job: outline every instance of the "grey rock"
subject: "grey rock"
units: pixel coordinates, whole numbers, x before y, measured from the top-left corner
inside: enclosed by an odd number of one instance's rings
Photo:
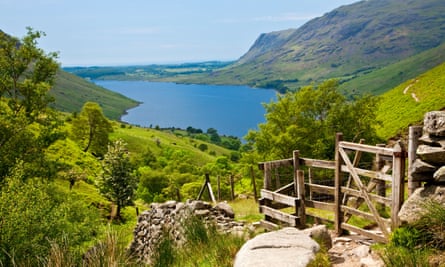
[[[416,152],[419,158],[428,163],[435,165],[441,165],[445,163],[445,149],[441,147],[433,147],[425,145],[419,145]]]
[[[316,253],[319,249],[319,245],[305,233],[295,228],[284,228],[274,232],[270,232],[258,235],[245,243],[237,254],[234,263],[234,267],[270,267],[285,266],[302,267],[307,266],[308,263],[314,259]]]
[[[430,135],[431,136],[445,136],[445,112],[443,111],[432,111],[427,113],[426,113],[424,117],[424,129],[423,127],[424,132]]]
[[[303,230],[303,232],[307,234],[310,237],[318,242],[323,244],[324,245],[326,249],[330,249],[332,246],[332,240],[331,235],[330,235],[326,225],[317,225],[310,228]]]
[[[416,159],[414,163],[412,164],[410,168],[411,172],[411,176],[414,182],[415,181],[426,181],[433,180],[433,174],[437,169],[437,167],[433,165],[423,161],[420,159]]]
[[[427,135],[429,134],[424,134],[423,136],[419,138],[419,141],[423,143],[424,144],[431,146],[438,147],[445,147],[445,138],[443,138]]]
[[[215,207],[216,210],[220,211],[225,215],[228,217],[233,218],[235,217],[235,214],[231,206],[225,202],[219,202]]]
[[[424,214],[425,210],[424,204],[430,201],[439,202],[437,203],[445,204],[445,186],[437,185],[425,185],[425,187],[418,188],[414,192],[404,203],[398,215],[402,222],[410,224],[416,222]]]
[[[445,166],[443,166],[437,170],[434,174],[433,177],[436,182],[445,182]]]

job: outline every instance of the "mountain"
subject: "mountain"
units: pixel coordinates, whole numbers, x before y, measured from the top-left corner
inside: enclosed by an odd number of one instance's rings
[[[66,112],[80,112],[81,109],[85,102],[90,101],[98,103],[101,107],[105,116],[111,119],[117,120],[124,114],[126,110],[138,105],[138,102],[122,95],[96,85],[84,79],[62,70],[59,70],[56,76],[55,84],[49,93],[55,98],[55,102],[51,104],[55,109]]]
[[[443,0],[365,0],[350,5],[342,6],[322,16],[311,20],[299,28],[261,34],[246,54],[230,66],[218,71],[213,72],[208,79],[218,83],[223,83],[227,80],[231,83],[248,84],[252,86],[278,88],[288,88],[295,89],[301,86],[331,78],[338,78],[343,82],[347,82],[428,50],[438,47],[445,42],[445,5]],[[427,69],[438,65],[444,61],[440,59],[427,62]]]

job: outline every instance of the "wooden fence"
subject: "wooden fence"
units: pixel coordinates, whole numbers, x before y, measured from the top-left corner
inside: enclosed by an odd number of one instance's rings
[[[299,156],[299,151],[294,151],[293,158],[260,163],[259,167],[264,171],[264,187],[261,191],[260,210],[265,216],[263,224],[269,227],[275,227],[278,223],[296,227],[305,227],[307,219],[311,218],[317,221],[329,221],[333,224],[338,235],[344,230],[355,232],[373,239],[379,242],[387,242],[391,231],[399,226],[400,222],[397,215],[404,200],[404,186],[406,150],[399,142],[392,148],[387,148],[381,145],[371,146],[360,143],[354,143],[342,141],[342,134],[337,134],[335,160],[331,161],[303,158]]]

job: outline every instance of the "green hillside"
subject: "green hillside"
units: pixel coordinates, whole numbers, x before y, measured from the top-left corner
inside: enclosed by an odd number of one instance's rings
[[[409,126],[419,124],[422,122],[424,114],[429,111],[445,109],[445,63],[439,66],[434,68],[415,78],[403,83],[391,90],[383,94],[377,112],[377,119],[383,123],[377,132],[381,138],[388,139],[398,135],[406,135]]]
[[[85,102],[90,101],[97,102],[101,107],[106,116],[111,119],[119,119],[127,109],[134,107],[138,104],[135,100],[130,99],[122,95],[98,86],[84,79],[61,70],[57,74],[55,85],[51,90],[50,93],[56,99],[52,106],[56,109],[65,112],[80,112],[81,109]]]

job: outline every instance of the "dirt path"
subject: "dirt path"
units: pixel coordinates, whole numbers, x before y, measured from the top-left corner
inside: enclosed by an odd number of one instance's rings
[[[404,89],[403,94],[407,94],[409,89],[415,84],[413,83],[416,83],[420,80],[415,80],[414,82],[410,84]],[[412,91],[411,96],[416,102],[420,102],[420,101],[414,92],[413,93]]]

